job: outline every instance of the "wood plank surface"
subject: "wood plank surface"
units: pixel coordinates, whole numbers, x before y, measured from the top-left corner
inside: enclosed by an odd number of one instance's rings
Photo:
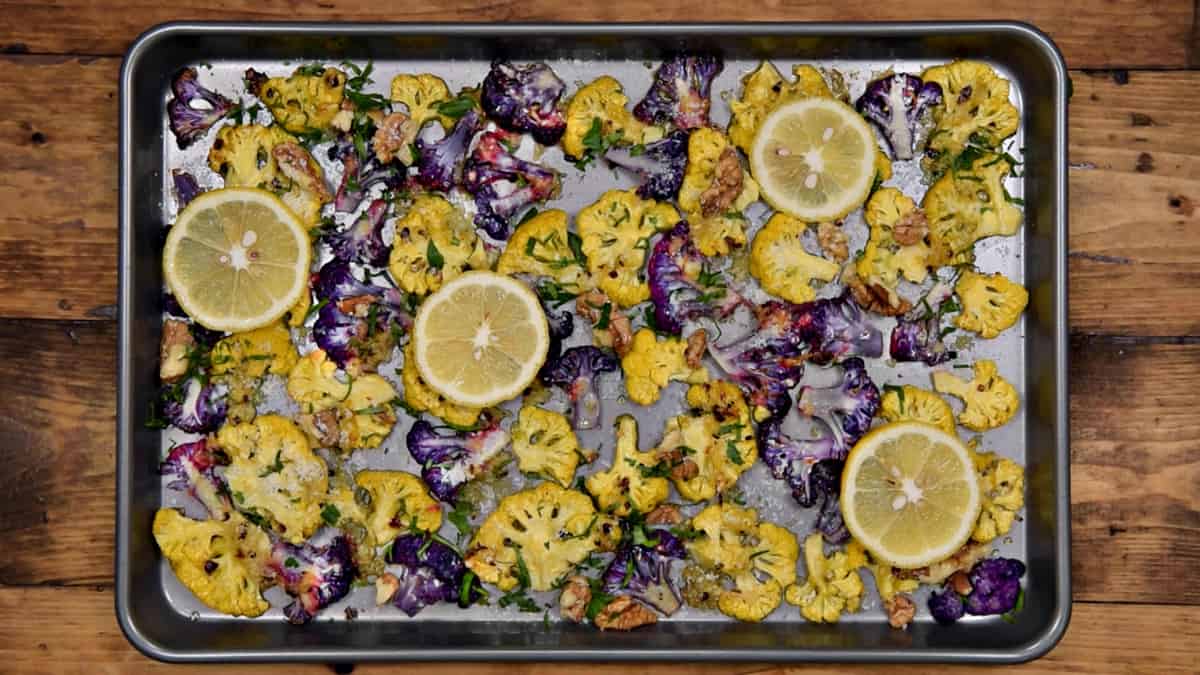
[[[1076,92],[1071,104],[1070,295],[1073,332],[1134,335],[1200,335],[1200,237],[1190,236],[1200,222],[1200,72],[1124,72],[1120,75],[1073,72]],[[0,316],[19,318],[85,319],[112,318],[116,299],[116,92],[117,60],[10,56],[0,61],[0,90],[11,94],[0,99],[0,200],[9,207],[0,211]],[[80,100],[85,108],[44,105],[46,91],[54,100]]]
[[[112,591],[106,589],[37,587],[33,588],[0,588],[0,661],[8,675],[42,675],[51,662],[56,673],[86,673],[90,675],[131,675],[166,672],[218,672],[228,675],[269,671],[266,666],[173,666],[152,661],[133,650],[121,634],[114,615]],[[1081,673],[1134,672],[1163,674],[1195,672],[1188,668],[1200,659],[1200,607],[1133,604],[1075,603],[1070,626],[1060,646],[1043,659],[1004,671],[1025,674],[1075,672]],[[565,672],[586,672],[590,675],[623,675],[650,670],[648,666],[588,664],[576,670],[559,664],[421,664],[404,666],[363,664],[352,668],[354,675],[393,673],[403,669],[427,675],[559,675]],[[751,664],[665,664],[652,668],[659,675],[700,675],[755,672],[765,675],[828,674],[855,672],[912,675],[930,672],[930,666],[857,666],[834,665],[771,669]],[[300,675],[351,671],[348,667],[336,671],[325,665],[288,665],[286,673]],[[937,673],[978,673],[978,668],[938,666]],[[55,611],[29,611],[50,606]],[[1113,630],[1114,623],[1120,623],[1121,630]]]
[[[830,3],[819,0],[776,0],[760,3],[714,3],[703,0],[667,0],[650,5],[634,2],[560,2],[556,0],[465,0],[431,3],[380,3],[367,0],[345,0],[341,2],[294,3],[288,0],[266,0],[249,5],[237,0],[215,0],[191,7],[137,0],[122,4],[118,12],[106,4],[82,0],[58,0],[37,3],[26,0],[2,0],[0,15],[19,13],[23,20],[11,24],[0,37],[0,49],[16,52],[120,55],[135,36],[154,24],[171,20],[326,21],[390,22],[480,21],[713,22],[750,21],[822,21],[1021,20],[1030,22],[1053,36],[1072,68],[1098,68],[1118,64],[1124,67],[1187,67],[1196,8],[1192,0],[1112,0],[1091,3],[1085,12],[1075,3],[1058,0],[995,0],[985,3],[958,3],[928,0],[887,3],[863,0]]]

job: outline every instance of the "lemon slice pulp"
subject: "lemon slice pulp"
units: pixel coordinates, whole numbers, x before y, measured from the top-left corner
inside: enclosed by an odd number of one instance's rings
[[[547,320],[536,295],[519,280],[490,272],[468,272],[451,281],[426,299],[419,310],[413,329],[414,355],[421,378],[434,390],[456,404],[475,407],[487,407],[516,397],[532,382],[545,360],[549,344]]]
[[[876,429],[862,438],[847,456],[842,482],[841,508],[847,528],[875,557],[897,567],[908,569],[923,567],[949,557],[965,544],[975,525],[980,509],[980,492],[970,453],[959,439],[933,426],[917,422],[899,422]]]
[[[874,179],[877,142],[868,124],[853,108],[834,99],[813,97],[784,104],[770,113],[760,127],[751,149],[750,162],[754,178],[759,183],[762,195],[773,207],[808,222],[829,221],[843,216],[864,204]]]
[[[307,231],[292,212],[272,193],[254,188],[227,188],[202,193],[185,207],[168,234],[163,253],[164,276],[170,289],[189,316],[210,329],[232,332],[252,330],[275,322],[307,293],[311,250]]]

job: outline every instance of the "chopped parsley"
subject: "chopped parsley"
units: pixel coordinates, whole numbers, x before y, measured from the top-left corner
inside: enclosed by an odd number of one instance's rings
[[[426,255],[430,268],[435,269],[442,269],[445,263],[444,258],[431,238],[428,242]]]
[[[458,119],[464,116],[475,107],[475,102],[468,94],[462,93],[453,99],[439,103],[436,107],[437,114],[454,119]]]
[[[258,474],[260,478],[268,476],[272,474],[281,472],[283,468],[284,463],[281,456],[281,449],[276,454],[275,458],[272,464],[267,466],[263,471]]]
[[[339,510],[334,504],[325,504],[322,509],[320,514],[323,521],[330,526],[337,526],[341,515]]]

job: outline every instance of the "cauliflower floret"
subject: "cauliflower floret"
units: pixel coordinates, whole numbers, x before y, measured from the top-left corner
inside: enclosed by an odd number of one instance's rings
[[[930,187],[922,201],[928,223],[931,250],[929,264],[934,267],[972,262],[974,242],[990,236],[1007,236],[1016,234],[1023,220],[1023,213],[1012,201],[1002,184],[1012,167],[1004,156],[985,155],[971,162],[969,171],[952,171],[945,174]]]
[[[592,288],[592,282],[587,272],[587,262],[579,248],[572,250],[572,238],[576,236],[568,231],[568,216],[564,211],[553,209],[541,212],[518,226],[511,236],[497,263],[496,272],[508,275],[525,274],[553,279],[564,290],[573,294],[580,294]]]
[[[783,588],[795,582],[795,568],[799,552],[795,536],[787,529],[768,522],[760,522],[756,511],[729,504],[709,505],[692,519],[690,527],[700,535],[685,544],[691,555],[705,570],[733,578],[733,588],[721,588],[716,605],[726,615],[739,620],[756,622],[762,620],[779,606]]]
[[[587,491],[593,495],[602,511],[624,517],[635,511],[646,515],[669,497],[669,483],[662,476],[648,475],[659,462],[652,453],[639,452],[637,421],[632,416],[622,415],[616,421],[616,442],[612,465],[608,470],[588,476],[586,480]]]
[[[326,68],[318,73],[313,73],[307,68],[300,68],[287,78],[269,78],[252,70],[247,71],[248,90],[260,99],[272,114],[278,124],[291,133],[303,134],[329,129],[341,108],[346,80],[346,73],[334,68]]]
[[[378,545],[383,545],[400,535],[412,531],[436,532],[441,527],[442,517],[440,504],[429,494],[420,477],[401,471],[367,470],[356,474],[355,483],[370,494],[369,515],[365,523]]]
[[[858,569],[866,564],[865,556],[858,552],[837,552],[827,558],[823,551],[823,541],[821,533],[813,533],[804,541],[805,558],[808,575],[804,584],[789,586],[784,597],[789,603],[800,607],[802,616],[809,621],[831,623],[837,622],[843,612],[856,612],[860,606],[864,588]]]
[[[298,545],[314,532],[321,523],[320,504],[328,490],[327,466],[323,460],[312,452],[306,436],[290,419],[277,415],[262,415],[249,423],[224,425],[217,434],[217,444],[232,460],[225,474],[235,505],[241,510],[262,516],[285,539]]]
[[[243,125],[220,127],[208,155],[210,169],[222,175],[226,187],[255,187],[274,192],[306,224],[312,226],[319,222],[322,205],[332,200],[332,195],[325,184],[322,170],[309,152],[299,145],[295,138],[278,126]]]
[[[261,377],[268,373],[275,374],[284,374],[289,372],[299,360],[299,355],[291,341],[289,331],[279,322],[254,330],[233,334],[218,341],[214,346],[211,353],[212,374],[219,375],[235,372],[250,377]]]
[[[835,278],[840,270],[840,266],[821,257],[810,254],[803,248],[802,237],[807,227],[805,223],[789,215],[776,212],[756,235],[751,247],[749,262],[749,270],[765,291],[790,302],[798,304],[813,301],[817,295],[810,282],[814,279],[827,282]]]
[[[609,190],[594,203],[582,209],[577,216],[577,221],[582,250],[586,257],[589,271],[601,290],[621,307],[630,307],[648,299],[650,295],[649,287],[642,275],[650,239],[656,230],[672,226],[679,220],[672,206],[640,198],[634,191]]]
[[[336,378],[337,364],[329,359],[323,350],[318,349],[311,352],[297,362],[288,375],[287,390],[290,397],[298,403],[303,413],[312,413],[333,408],[346,401],[350,395],[351,385],[349,377],[345,383]]]
[[[671,381],[683,381],[694,384],[708,381],[708,373],[702,363],[694,368],[687,365],[685,354],[688,345],[684,340],[673,337],[658,339],[650,329],[642,328],[636,332],[628,352],[621,360],[627,392],[631,400],[640,405],[651,405],[657,401],[663,388]]]
[[[471,222],[446,199],[438,195],[423,194],[416,196],[409,211],[395,224],[396,232],[389,262],[389,270],[401,289],[412,294],[424,295],[439,289],[442,284],[455,278],[468,269],[484,269],[490,264],[483,242],[477,236]]]
[[[786,82],[778,71],[771,63],[764,61],[756,70],[743,78],[743,92],[741,98],[730,102],[732,118],[728,131],[730,139],[746,153],[750,152],[757,129],[769,112],[782,103],[802,98],[815,96],[829,98],[833,96],[821,73],[814,67],[807,65],[798,65],[793,67],[794,82]]]
[[[466,565],[484,582],[496,585],[501,591],[509,591],[521,584],[534,591],[550,591],[554,582],[597,549],[612,549],[620,538],[619,524],[612,516],[596,512],[591,499],[583,493],[546,482],[534,488],[515,493],[501,500],[497,507],[483,522],[470,543],[465,558]]]
[[[1020,118],[1019,112],[1010,101],[1009,82],[1000,76],[987,64],[975,61],[961,60],[949,64],[928,68],[920,75],[923,81],[936,83],[942,87],[943,105],[933,108],[935,127],[928,138],[927,149],[932,151],[934,168],[946,169],[970,142],[994,148],[1017,131]]]
[[[672,473],[676,488],[684,498],[694,501],[707,500],[733,486],[741,474],[752,466],[758,455],[749,409],[739,387],[726,381],[692,385],[686,397],[693,414],[678,416],[668,420],[658,454],[668,459],[674,465]]]
[[[398,75],[391,81],[391,100],[395,103],[401,103],[407,108],[408,116],[419,128],[431,119],[438,119],[446,130],[452,128],[456,119],[438,114],[437,109],[439,104],[452,98],[450,91],[444,80],[434,75],[426,73],[417,75],[407,74]]]
[[[987,543],[1010,532],[1017,513],[1025,506],[1024,491],[1025,480],[1023,468],[1012,460],[998,456],[993,453],[973,453],[974,462],[979,478],[982,501],[981,515],[971,538],[976,542]]]
[[[708,256],[727,255],[731,249],[743,246],[747,242],[744,229],[746,220],[741,212],[760,197],[758,185],[742,167],[736,151],[726,136],[716,129],[704,127],[693,132],[688,139],[688,162],[678,198],[681,209],[687,214],[694,242],[701,253]]]
[[[391,432],[397,420],[391,404],[399,396],[390,382],[378,374],[369,374],[355,378],[351,386],[350,395],[338,409],[340,436],[338,447],[344,450],[379,447]]]
[[[416,365],[413,342],[409,341],[404,350],[404,359],[401,375],[405,404],[409,409],[418,413],[426,412],[444,420],[447,424],[460,428],[475,426],[482,409],[468,407],[452,403],[430,388],[421,378]]]
[[[510,431],[514,454],[518,457],[518,469],[524,473],[538,474],[555,481],[564,486],[570,486],[581,455],[578,440],[570,423],[564,415],[526,403],[521,409],[517,419]]]
[[[994,338],[1017,322],[1028,303],[1028,293],[1023,286],[1010,280],[1001,274],[983,275],[970,270],[964,270],[955,286],[955,291],[962,305],[962,311],[955,320],[955,324],[962,329],[975,332],[985,339]]]
[[[973,366],[974,378],[970,381],[965,381],[946,371],[935,371],[932,375],[933,386],[936,391],[953,395],[961,399],[966,407],[958,417],[958,422],[969,429],[980,432],[999,427],[1014,417],[1019,407],[1019,396],[1014,386],[998,374],[996,364],[990,360],[977,360]]]
[[[175,509],[161,508],[156,512],[153,524],[153,535],[159,547],[179,580],[205,605],[224,614],[252,617],[261,616],[270,606],[261,593],[263,565],[269,557],[271,545],[266,533],[237,514],[225,521],[196,521],[188,518]]]
[[[946,401],[933,392],[910,385],[905,385],[901,387],[885,386],[881,402],[880,415],[890,422],[907,421],[923,422],[939,428],[951,435],[956,435],[953,409]]]
[[[336,364],[328,358],[323,350],[317,349],[307,355],[292,369],[287,382],[287,392],[301,407],[302,413],[297,420],[301,426],[316,443],[345,450],[378,447],[391,431],[397,420],[390,403],[399,396],[389,382],[377,374],[363,375],[357,378],[348,377],[344,383],[336,375]]]
[[[586,157],[589,151],[584,139],[592,130],[595,121],[599,120],[599,131],[602,138],[610,137],[615,134],[620,134],[620,138],[630,142],[641,142],[646,127],[626,108],[628,101],[619,82],[610,76],[602,76],[579,89],[567,104],[565,112],[566,120],[566,130],[561,142],[566,155],[579,159]]]
[[[865,218],[870,227],[870,238],[856,266],[857,277],[867,284],[885,289],[889,305],[896,307],[902,301],[896,291],[901,276],[914,283],[921,283],[927,277],[927,263],[930,252],[924,238],[927,227],[924,215],[918,210],[914,201],[897,189],[888,187],[877,190],[870,198],[865,209]]]

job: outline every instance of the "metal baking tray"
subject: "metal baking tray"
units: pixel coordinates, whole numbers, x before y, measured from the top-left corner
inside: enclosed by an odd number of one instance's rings
[[[116,607],[120,627],[134,646],[153,658],[170,661],[578,660],[895,661],[1016,662],[1036,658],[1051,649],[1064,633],[1070,612],[1066,303],[1066,104],[1069,87],[1064,61],[1050,39],[1029,25],[1010,23],[651,25],[423,25],[175,23],[155,27],[137,39],[126,55],[121,74],[120,281]],[[1024,281],[1033,299],[1022,323],[995,340],[961,346],[969,358],[992,357],[1021,393],[1024,404],[1018,418],[986,436],[985,447],[1027,464],[1027,516],[997,548],[1028,563],[1025,608],[1015,624],[980,616],[943,628],[925,616],[904,631],[890,630],[877,602],[833,625],[809,624],[786,604],[762,624],[737,624],[709,613],[687,612],[634,633],[610,633],[509,611],[431,607],[414,619],[373,609],[373,589],[359,589],[303,628],[286,624],[277,607],[258,619],[227,618],[202,606],[178,583],[154,545],[149,525],[160,505],[182,505],[157,474],[158,460],[171,435],[143,427],[149,404],[155,395],[161,309],[161,227],[176,214],[168,170],[182,166],[196,170],[204,185],[203,147],[179,151],[166,128],[164,107],[172,74],[185,65],[205,64],[201,78],[219,91],[234,92],[247,65],[279,73],[305,62],[373,61],[379,91],[399,72],[435,72],[455,88],[480,82],[492,58],[547,61],[570,86],[605,73],[618,77],[634,99],[649,85],[654,61],[677,49],[702,49],[722,54],[726,68],[714,85],[713,118],[724,124],[740,76],[768,58],[784,72],[801,61],[840,70],[855,96],[873,74],[891,68],[910,71],[957,58],[985,59],[1009,79],[1023,122],[1014,146],[1024,154],[1023,178],[1010,191],[1025,198],[1026,222],[1020,236],[980,243],[978,266]],[[761,464],[741,479],[748,501],[767,517],[804,535],[810,515],[795,507],[782,483],[772,480]],[[610,187],[630,185],[628,180],[595,168],[584,179],[567,171],[563,198],[551,204],[573,213]],[[399,427],[389,442],[392,453],[363,453],[365,465],[411,470]],[[876,366],[871,374],[885,382],[926,384],[923,365]],[[888,182],[919,196],[917,171],[909,169]],[[663,413],[639,411],[644,436],[655,438]],[[853,238],[866,236],[861,221],[846,223]],[[343,617],[346,606],[364,610],[351,622]],[[546,154],[556,168],[566,167],[556,150]],[[609,420],[621,407],[607,401]],[[751,220],[760,225],[766,213],[751,213]]]

